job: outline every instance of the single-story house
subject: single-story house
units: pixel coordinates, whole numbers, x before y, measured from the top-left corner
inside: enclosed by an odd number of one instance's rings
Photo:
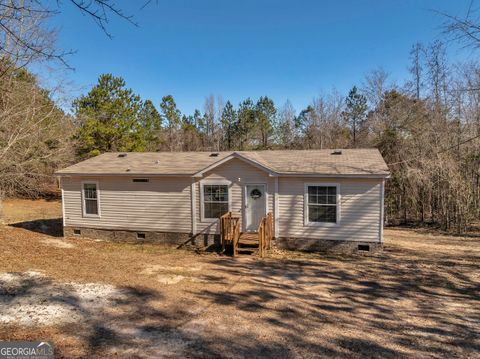
[[[256,232],[261,219],[270,211],[273,215],[273,233],[276,245],[285,248],[309,250],[337,249],[343,251],[372,250],[383,247],[384,182],[389,176],[388,167],[377,149],[324,150],[282,150],[260,151],[120,153],[105,153],[58,171],[62,195],[64,234],[68,236],[76,235],[117,240],[149,240],[172,243],[190,242],[203,245],[213,243],[219,234],[219,217],[228,212],[238,217],[242,233]]]

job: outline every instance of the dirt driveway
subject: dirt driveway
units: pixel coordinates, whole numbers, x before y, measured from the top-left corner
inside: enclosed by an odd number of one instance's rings
[[[253,258],[234,259],[210,253],[202,254],[151,245],[118,244],[60,236],[59,203],[43,201],[31,202],[11,201],[4,206],[9,223],[17,223],[0,229],[1,258],[0,265],[0,340],[42,339],[54,341],[58,357],[165,357],[169,358],[234,357],[308,358],[313,357],[477,357],[480,350],[480,237],[452,237],[419,233],[412,230],[385,230],[386,248],[382,254],[368,257],[340,257],[282,252],[264,260]],[[25,207],[18,222],[12,211],[21,207]]]

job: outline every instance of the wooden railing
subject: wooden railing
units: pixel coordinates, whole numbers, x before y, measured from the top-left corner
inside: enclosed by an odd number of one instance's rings
[[[221,237],[222,251],[226,251],[225,250],[226,245],[232,245],[232,251],[234,257],[238,254],[238,244],[240,236],[240,217],[233,217],[231,212],[228,212],[220,217],[220,229]]]
[[[259,253],[260,257],[264,257],[267,249],[270,249],[271,243],[273,236],[273,216],[270,211],[266,216],[262,218],[258,228],[259,244]]]

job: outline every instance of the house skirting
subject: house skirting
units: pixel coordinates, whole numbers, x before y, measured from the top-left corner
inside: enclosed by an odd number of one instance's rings
[[[196,248],[214,248],[220,246],[220,236],[217,234],[198,234],[194,236],[190,233],[161,232],[151,231],[138,231],[90,228],[80,227],[64,226],[64,237],[84,237],[94,239],[101,239],[115,242],[138,243],[155,243],[176,246],[192,246]],[[383,249],[383,244],[378,242],[370,242],[330,240],[285,237],[281,237],[274,240],[272,243],[275,247],[282,249],[306,251],[311,252],[321,252],[345,254],[353,254],[359,253],[367,254],[376,252]]]
[[[274,241],[276,247],[281,249],[296,250],[312,252],[320,252],[344,254],[361,254],[374,253],[383,250],[383,243],[377,242],[350,241],[338,240],[331,240],[313,239],[303,238],[281,237]]]
[[[90,228],[82,227],[64,226],[64,237],[81,237],[106,240],[117,242],[136,243],[154,243],[177,246],[185,245],[188,246],[193,246],[201,248],[219,245],[219,235],[209,234],[198,234],[194,236],[190,233],[163,232],[149,231],[135,231],[127,230],[105,229]]]

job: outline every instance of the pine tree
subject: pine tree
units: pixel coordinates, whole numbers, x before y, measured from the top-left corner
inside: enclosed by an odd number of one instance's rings
[[[351,130],[353,142],[353,147],[357,146],[359,132],[362,130],[367,118],[367,109],[368,111],[367,101],[366,97],[361,94],[359,94],[356,85],[350,91],[346,99],[346,107],[343,113],[343,117],[349,126]]]
[[[132,90],[125,87],[125,81],[120,77],[115,77],[110,74],[104,74],[99,77],[98,82],[87,95],[79,97],[72,103],[79,128],[76,135],[77,145],[77,155],[82,158],[94,156],[104,152],[113,151],[144,151],[144,143],[140,139],[140,112],[142,104],[139,96],[134,94]]]
[[[268,148],[268,144],[271,137],[273,133],[273,124],[275,121],[277,111],[275,107],[274,102],[266,96],[264,97],[260,97],[256,105],[256,112],[257,126],[260,132],[261,146],[264,149]]]
[[[236,135],[239,145],[239,149],[244,150],[248,147],[249,143],[249,139],[253,133],[252,133],[255,126],[255,117],[256,115],[255,106],[253,102],[249,97],[239,105],[238,114],[238,125],[236,131]]]
[[[170,151],[174,151],[178,146],[178,139],[177,132],[181,124],[181,112],[177,108],[175,101],[171,95],[163,96],[160,106],[161,110],[161,115],[162,119],[166,124],[168,133],[168,137],[167,144]]]
[[[233,140],[234,140],[235,131],[237,124],[237,114],[232,105],[230,101],[227,101],[222,113],[221,118],[221,122],[223,131],[224,139],[224,148],[227,150],[232,150],[234,146]]]
[[[146,100],[143,104],[140,111],[140,116],[139,120],[140,124],[141,138],[144,144],[145,149],[149,151],[158,151],[161,143],[161,137],[162,119],[159,113],[151,100]]]

